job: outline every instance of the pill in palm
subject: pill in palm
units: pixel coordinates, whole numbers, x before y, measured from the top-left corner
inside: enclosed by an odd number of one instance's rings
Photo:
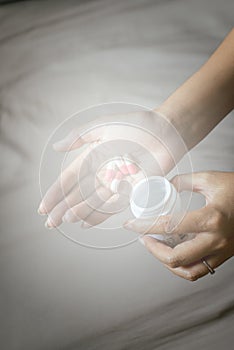
[[[127,165],[126,164],[128,171],[128,173],[131,175],[133,175],[137,173],[138,171],[138,169],[136,165],[132,163],[131,163]]]
[[[121,170],[122,174],[127,175],[129,174],[129,172],[128,168],[126,164],[124,164],[120,167],[120,172]]]
[[[110,182],[115,178],[116,172],[116,167],[114,162],[112,161],[108,163],[106,168],[105,175],[105,179],[109,182]]]

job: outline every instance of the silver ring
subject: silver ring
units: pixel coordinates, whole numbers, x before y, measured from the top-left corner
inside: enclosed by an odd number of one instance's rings
[[[202,263],[206,266],[210,273],[210,274],[214,274],[215,272],[215,271],[204,258],[200,260],[202,261]]]

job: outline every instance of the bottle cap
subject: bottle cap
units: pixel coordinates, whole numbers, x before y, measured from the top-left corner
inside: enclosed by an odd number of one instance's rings
[[[130,200],[130,204],[132,212],[136,218],[143,217],[149,217],[169,214],[175,205],[177,197],[177,193],[174,187],[166,178],[159,176],[152,176],[144,179],[135,185],[132,191]]]

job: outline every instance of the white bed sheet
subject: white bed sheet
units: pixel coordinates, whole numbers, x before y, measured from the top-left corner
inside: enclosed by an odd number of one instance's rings
[[[233,259],[221,267],[213,278],[209,276],[193,284],[174,277],[140,246],[136,244],[119,250],[103,252],[85,249],[69,242],[55,231],[47,231],[43,226],[43,221],[36,212],[40,197],[38,182],[38,170],[41,153],[45,142],[53,129],[70,114],[80,109],[104,102],[121,101],[153,107],[158,105],[205,61],[233,26],[234,3],[230,0],[184,0],[164,1],[132,0],[118,1],[111,0],[85,1],[60,0],[56,1],[31,1],[7,5],[0,7],[0,100],[1,134],[0,144],[1,160],[1,211],[0,262],[1,284],[1,343],[8,349],[63,349],[74,343],[76,349],[136,349],[133,339],[135,334],[139,334],[139,349],[169,349],[173,340],[173,349],[195,349],[192,341],[203,338],[206,350],[221,348],[215,336],[204,321],[207,317],[215,321],[225,308],[233,303]],[[191,154],[195,170],[213,169],[224,170],[234,170],[233,153],[233,134],[234,120],[231,114]],[[132,323],[128,334],[120,327],[121,335],[101,336],[80,345],[77,340],[141,314],[148,314],[151,321],[149,329],[158,336],[150,343],[148,332],[139,332],[148,326],[145,317],[139,326]],[[216,327],[220,326],[224,346],[234,341],[232,327],[221,328],[226,322],[217,320]],[[200,313],[195,322],[206,327],[193,326],[196,304]],[[185,309],[183,302],[174,302],[181,296],[189,298]],[[183,334],[183,327],[186,323],[191,326]],[[162,332],[163,322],[167,324],[166,332]],[[202,338],[197,329],[206,333]],[[157,319],[157,312],[165,318]],[[181,334],[182,338],[177,338],[176,333]]]

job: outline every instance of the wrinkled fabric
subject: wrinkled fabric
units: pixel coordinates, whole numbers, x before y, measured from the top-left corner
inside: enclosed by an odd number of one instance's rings
[[[78,110],[102,103],[117,101],[137,104],[152,108],[157,106],[186,79],[202,65],[233,26],[234,3],[230,0],[169,0],[165,1],[139,0],[103,0],[97,1],[52,0],[48,1],[30,1],[8,4],[0,7],[0,143],[1,165],[0,185],[1,205],[0,217],[1,227],[0,243],[1,307],[1,322],[0,337],[5,349],[13,350],[28,349],[185,349],[193,350],[199,346],[207,350],[226,349],[233,343],[233,305],[234,299],[233,258],[219,268],[214,276],[208,276],[192,284],[172,275],[141,246],[137,243],[115,251],[98,251],[86,249],[70,242],[55,230],[48,231],[44,227],[44,218],[38,217],[37,210],[40,199],[38,177],[41,154],[51,132],[67,117]],[[191,152],[194,170],[234,170],[233,145],[234,118],[231,113],[210,135]],[[45,187],[57,177],[57,161],[61,158],[51,151]],[[120,231],[124,236],[134,234]],[[94,229],[92,235],[99,233]],[[85,122],[81,117],[80,124]],[[200,199],[195,196],[198,204]]]

